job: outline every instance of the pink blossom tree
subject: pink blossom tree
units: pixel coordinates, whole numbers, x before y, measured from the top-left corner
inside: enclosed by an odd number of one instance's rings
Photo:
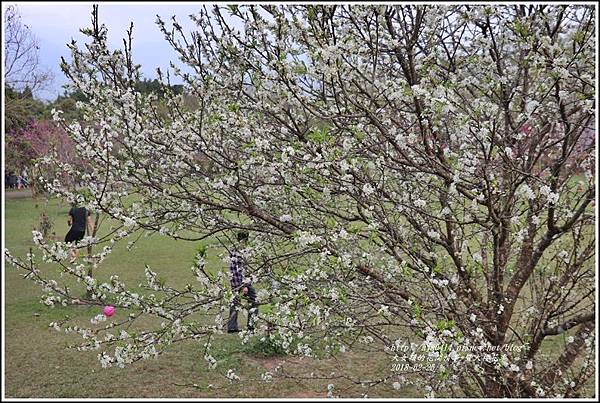
[[[28,143],[31,151],[30,154],[32,160],[42,157],[51,153],[55,153],[58,159],[75,164],[81,162],[80,158],[76,155],[74,144],[71,139],[63,128],[52,121],[46,120],[35,120],[26,127],[18,131],[18,136],[24,141]]]

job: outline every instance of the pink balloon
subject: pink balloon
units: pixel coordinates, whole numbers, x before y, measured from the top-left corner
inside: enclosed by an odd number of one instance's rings
[[[103,310],[104,315],[108,316],[108,317],[112,316],[115,312],[115,307],[111,306],[105,306]]]

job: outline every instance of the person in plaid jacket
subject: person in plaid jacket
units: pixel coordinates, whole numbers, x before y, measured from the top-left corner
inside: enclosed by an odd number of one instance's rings
[[[227,326],[227,333],[239,332],[238,322],[237,318],[240,305],[239,293],[241,291],[244,297],[250,301],[251,307],[248,313],[248,320],[247,327],[250,332],[254,330],[252,317],[258,310],[258,305],[256,302],[256,293],[252,285],[250,278],[244,276],[245,263],[243,257],[238,251],[234,249],[230,253],[230,285],[235,295],[230,308],[229,318]],[[247,242],[249,234],[245,231],[240,231],[237,236],[239,244],[243,247]]]

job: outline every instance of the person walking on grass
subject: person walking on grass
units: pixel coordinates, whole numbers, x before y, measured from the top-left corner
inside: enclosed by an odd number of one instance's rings
[[[258,310],[258,305],[256,301],[256,292],[252,286],[251,279],[245,276],[245,262],[238,250],[234,249],[230,253],[230,283],[234,296],[230,309],[227,327],[227,332],[232,333],[239,332],[238,322],[237,318],[240,305],[239,293],[241,292],[244,298],[250,301],[251,307],[248,313],[248,318],[247,327],[250,332],[254,331],[253,316]],[[247,243],[249,235],[247,231],[240,231],[237,235],[238,244],[241,250]]]
[[[86,229],[86,226],[89,234],[92,234],[93,230],[93,225],[91,217],[91,212],[84,207],[78,207],[76,202],[74,202],[68,214],[68,225],[71,227],[65,237],[65,243],[74,243],[76,244],[84,238]],[[74,263],[78,257],[79,251],[76,246],[71,249],[69,262]]]

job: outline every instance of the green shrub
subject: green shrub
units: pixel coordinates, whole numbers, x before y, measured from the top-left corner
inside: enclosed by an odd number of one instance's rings
[[[264,341],[258,338],[256,338],[250,341],[246,344],[244,348],[244,352],[252,356],[267,357],[282,356],[286,355],[284,349],[274,340],[268,337],[264,337]]]

